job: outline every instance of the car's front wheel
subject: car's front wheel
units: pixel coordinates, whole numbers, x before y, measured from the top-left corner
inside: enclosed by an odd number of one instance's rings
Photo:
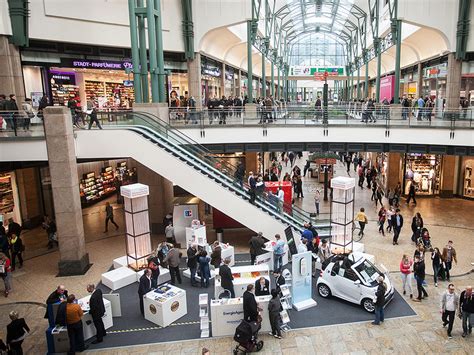
[[[375,311],[375,307],[374,303],[371,299],[367,298],[366,298],[362,300],[362,305],[366,312],[373,313]]]
[[[331,295],[331,291],[329,287],[325,284],[322,283],[318,285],[318,292],[321,297],[325,298],[329,298]]]

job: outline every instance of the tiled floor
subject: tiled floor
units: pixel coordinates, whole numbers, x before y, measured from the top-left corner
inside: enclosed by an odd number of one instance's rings
[[[454,339],[448,340],[440,323],[439,298],[446,285],[442,281],[438,288],[432,287],[433,281],[428,277],[430,297],[421,304],[410,303],[419,316],[385,321],[384,325],[376,327],[366,323],[303,329],[290,332],[281,341],[262,335],[265,344],[262,354],[320,354],[355,353],[360,354],[403,353],[431,353],[435,354],[445,352],[460,354],[472,353],[474,346],[474,336],[464,339],[460,337],[460,320],[456,319]],[[37,354],[46,352],[44,332],[47,326],[43,307],[29,302],[44,302],[48,294],[60,283],[64,283],[70,291],[80,297],[86,295],[86,285],[91,282],[99,282],[101,274],[110,267],[113,258],[124,255],[125,249],[122,233],[124,224],[121,210],[117,209],[115,215],[120,228],[116,235],[115,230],[108,235],[103,233],[104,207],[95,207],[86,211],[85,224],[87,246],[92,266],[86,275],[66,278],[56,278],[58,256],[57,250],[45,254],[46,237],[44,231],[36,230],[25,234],[28,258],[23,268],[13,272],[14,290],[9,297],[0,299],[0,337],[4,339],[9,310],[16,308],[32,327],[32,334],[25,340],[24,347],[28,354]],[[411,218],[416,211],[420,211],[432,235],[433,245],[443,247],[448,239],[453,240],[458,254],[458,263],[453,270],[453,274],[460,275],[472,270],[474,243],[472,221],[474,202],[457,199],[420,198],[416,208],[402,204],[402,213],[405,217],[405,225],[401,234],[400,245],[393,247],[390,236],[383,237],[378,234],[376,223],[376,209],[370,199],[370,191],[358,189],[356,193],[356,207],[365,206],[369,220],[364,241],[368,253],[375,254],[377,263],[383,263],[393,274],[396,286],[400,291],[400,281],[397,273],[399,261],[403,253],[413,255],[414,247],[410,240],[411,233],[410,226]],[[212,354],[229,354],[235,343],[231,337],[184,342],[167,343],[99,351],[104,354],[198,354],[203,346],[210,349]],[[241,230],[224,236],[235,246],[237,252],[247,252],[249,232]],[[296,202],[311,212],[314,208],[311,192],[318,184],[312,179],[304,179],[305,197]],[[474,283],[473,274],[452,278],[458,289]],[[335,173],[345,174],[345,169],[338,166]],[[322,202],[323,211],[329,211],[329,205]],[[427,263],[427,273],[431,272],[430,263]],[[154,242],[159,238],[155,235]]]

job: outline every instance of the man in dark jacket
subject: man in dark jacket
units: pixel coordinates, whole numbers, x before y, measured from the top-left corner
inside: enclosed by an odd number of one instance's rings
[[[106,333],[102,318],[105,313],[105,309],[102,292],[100,289],[96,289],[94,284],[90,284],[87,286],[87,290],[91,295],[89,302],[90,309],[89,312],[91,314],[96,331],[96,339],[91,343],[94,344],[101,343]]]
[[[243,297],[243,302],[244,320],[248,322],[252,321],[256,322],[258,317],[258,309],[257,304],[254,293],[253,294],[254,286],[255,285],[249,284],[246,291],[244,292]]]
[[[416,302],[421,302],[422,298],[427,297],[428,297],[428,295],[426,291],[423,287],[423,282],[425,278],[425,264],[423,260],[417,255],[415,255],[413,267],[414,275],[416,281],[418,293],[418,298],[412,300]]]
[[[375,309],[375,318],[374,322],[371,323],[374,325],[378,325],[381,323],[379,322],[384,322],[384,312],[385,296],[386,288],[384,282],[384,277],[380,275],[377,279],[378,285],[376,292]]]
[[[459,312],[462,317],[462,322],[463,332],[462,337],[466,337],[467,335],[472,333],[472,319],[474,312],[474,294],[471,286],[467,286],[465,290],[461,292],[459,303]]]
[[[255,283],[255,295],[258,296],[263,296],[270,295],[270,287],[269,280],[263,277],[260,277]]]
[[[140,277],[139,282],[139,286],[138,291],[140,303],[140,310],[142,315],[144,315],[144,309],[143,298],[147,293],[151,291],[151,270],[147,268],[146,270],[145,268],[144,274]]]
[[[12,322],[7,325],[7,344],[10,348],[9,354],[16,354],[20,355],[24,353],[21,346],[24,338],[30,330],[30,329],[23,318],[19,318],[17,311],[12,311],[8,314]]]
[[[224,260],[224,264],[219,267],[219,275],[221,279],[221,285],[223,289],[229,290],[231,294],[231,298],[235,298],[235,294],[233,282],[233,278],[231,270],[229,266],[230,260],[229,258],[228,258]]]
[[[254,265],[256,257],[256,256],[266,253],[263,249],[265,243],[263,237],[263,235],[260,231],[257,236],[252,236],[249,242],[250,246],[251,265]]]
[[[8,230],[8,236],[11,237],[12,235],[19,236],[20,236],[22,228],[19,224],[14,221],[13,218],[11,218],[9,219]]]
[[[10,111],[5,115],[9,118],[6,119],[7,124],[7,128],[13,129],[15,131],[15,135],[16,135],[17,125],[18,110],[18,106],[16,102],[16,95],[12,94],[8,96],[10,99],[5,101],[4,103],[4,107],[5,111]]]
[[[190,270],[190,274],[191,284],[193,287],[197,287],[197,282],[195,276],[196,276],[197,266],[197,256],[198,258],[196,244],[191,244],[187,250],[187,265]]]
[[[391,218],[391,223],[393,230],[394,233],[393,238],[393,245],[398,245],[398,240],[401,230],[403,226],[403,217],[400,213],[400,209],[396,208],[396,212]]]

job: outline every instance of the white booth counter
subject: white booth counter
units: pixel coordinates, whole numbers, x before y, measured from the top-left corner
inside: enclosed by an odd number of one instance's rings
[[[164,284],[146,294],[144,301],[144,313],[145,319],[162,327],[165,327],[187,314],[186,291],[170,284]]]
[[[231,267],[235,265],[235,262],[234,247],[226,243],[219,243],[220,246],[222,251],[221,252],[222,263],[226,259],[230,259],[230,263],[229,266]]]
[[[231,299],[211,300],[211,309],[212,335],[213,337],[220,336],[234,336],[235,330],[242,320],[244,315],[243,308],[243,300],[242,296],[237,298]],[[272,296],[256,296],[256,298],[258,305],[262,310],[260,313],[262,320],[260,332],[266,332],[271,331],[271,327],[268,314],[268,304]]]
[[[90,308],[89,306],[89,302],[91,295],[85,297],[78,300],[78,304],[80,305],[82,310],[84,311],[84,315],[82,320],[83,324],[84,340],[87,340],[91,338],[96,335],[96,329],[93,323],[92,317],[89,313]],[[112,309],[111,302],[106,299],[103,299],[104,304],[105,308],[105,313],[102,319],[104,324],[104,328],[107,329],[111,328],[113,326]]]
[[[260,265],[238,266],[231,267],[231,271],[234,278],[233,282],[235,294],[236,297],[241,297],[246,290],[248,284],[255,284],[255,281],[261,277],[264,277],[270,281],[270,273],[269,268],[267,264],[262,264]],[[215,293],[214,297],[218,299],[220,294],[224,291],[221,285],[220,278],[218,275],[218,269],[216,269],[215,289]]]

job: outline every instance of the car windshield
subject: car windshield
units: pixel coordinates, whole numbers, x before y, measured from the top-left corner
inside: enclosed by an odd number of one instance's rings
[[[359,274],[365,282],[370,284],[376,280],[378,276],[382,274],[377,268],[377,267],[367,260],[365,260],[359,264],[355,267],[355,269]]]

